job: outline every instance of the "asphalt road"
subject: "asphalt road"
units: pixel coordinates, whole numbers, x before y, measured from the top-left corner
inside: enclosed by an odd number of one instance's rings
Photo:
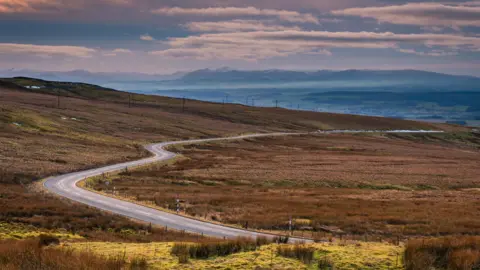
[[[189,144],[213,141],[228,140],[234,140],[258,137],[297,135],[302,133],[271,133],[267,134],[256,134],[225,138],[205,139],[167,142],[149,145],[145,148],[152,153],[152,157],[130,162],[112,165],[100,168],[66,174],[48,178],[44,183],[44,187],[48,190],[63,197],[94,207],[110,212],[153,224],[175,229],[217,237],[224,238],[248,237],[255,238],[258,236],[272,237],[272,235],[254,232],[201,221],[150,208],[129,202],[105,196],[77,187],[77,183],[83,179],[111,172],[123,170],[126,168],[138,166],[160,161],[165,161],[174,158],[177,154],[164,150],[164,147],[176,144]],[[383,131],[341,130],[334,131],[320,132],[329,134],[342,133],[375,132],[386,132]],[[411,130],[407,131],[392,131],[396,133],[440,132],[438,131],[418,131]],[[295,238],[291,238],[291,242],[304,241],[303,239]]]
[[[223,140],[232,140],[270,136],[282,136],[298,134],[300,133],[272,133],[268,134],[258,134],[248,135],[226,138],[204,139],[181,141],[174,141],[148,145],[146,149],[151,152],[155,156],[135,161],[112,165],[100,168],[93,169],[56,176],[48,178],[44,183],[44,187],[48,190],[56,194],[74,201],[88,205],[96,208],[156,225],[165,226],[173,229],[202,234],[215,237],[225,238],[248,237],[255,238],[258,236],[272,237],[272,235],[259,233],[205,222],[169,213],[121,200],[101,195],[81,188],[77,186],[78,182],[87,178],[110,172],[118,171],[127,168],[167,160],[174,158],[177,154],[165,150],[164,147],[175,144],[196,143]],[[290,241],[303,241],[303,239],[293,238]]]

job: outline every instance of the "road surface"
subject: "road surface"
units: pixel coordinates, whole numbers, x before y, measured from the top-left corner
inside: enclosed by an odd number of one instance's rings
[[[177,144],[187,144],[215,141],[224,140],[234,140],[258,137],[275,136],[298,135],[302,133],[270,133],[268,134],[260,134],[246,135],[226,138],[204,139],[181,141],[174,141],[148,145],[146,149],[152,153],[152,157],[130,162],[112,165],[100,168],[77,172],[67,174],[48,178],[44,183],[44,187],[48,190],[63,197],[97,208],[110,212],[157,225],[166,226],[173,229],[202,234],[210,236],[225,238],[248,237],[255,238],[258,236],[272,237],[272,235],[229,227],[197,220],[165,212],[118,199],[112,198],[83,189],[77,186],[78,182],[87,178],[110,172],[119,171],[128,168],[171,159],[178,155],[163,149],[167,146]],[[318,132],[326,134],[345,133],[372,132],[374,131],[350,130],[335,130],[337,131]],[[293,242],[304,240],[297,238],[290,238]],[[412,131],[406,132],[436,132],[434,131]],[[407,131],[394,131],[402,133]],[[376,132],[387,132],[385,131],[375,131]]]
[[[232,140],[270,136],[282,136],[298,134],[300,133],[271,133],[269,134],[260,134],[246,135],[226,138],[202,139],[183,141],[174,141],[148,145],[146,149],[151,152],[153,156],[145,159],[102,167],[48,178],[44,183],[44,187],[48,190],[56,194],[74,201],[117,214],[161,226],[166,226],[173,229],[202,234],[215,237],[225,238],[248,237],[255,238],[258,236],[272,237],[272,235],[239,229],[206,222],[201,221],[165,212],[136,204],[118,199],[101,195],[78,187],[77,183],[82,180],[105,173],[123,170],[128,167],[133,167],[161,161],[165,161],[173,158],[178,155],[163,149],[167,146],[176,144],[197,143],[224,140]],[[302,241],[302,239],[292,238],[291,241]]]

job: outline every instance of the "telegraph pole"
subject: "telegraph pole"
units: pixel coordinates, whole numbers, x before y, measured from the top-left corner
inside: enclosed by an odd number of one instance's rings
[[[275,105],[276,103],[275,108],[278,108],[278,100],[275,100]]]
[[[184,96],[182,99],[182,112],[186,111],[185,110],[185,106],[186,100]]]
[[[290,215],[289,224],[289,229],[290,235],[292,235],[292,231],[293,227],[292,224],[293,226],[292,218]]]
[[[255,105],[255,100],[256,99],[252,98],[252,107],[256,106]]]
[[[128,105],[129,103],[129,108],[131,108],[131,94],[129,94],[129,98]]]
[[[60,108],[60,95],[58,92],[57,97],[57,108]]]
[[[176,213],[179,214],[180,210],[180,199],[179,199],[177,194],[176,203]]]

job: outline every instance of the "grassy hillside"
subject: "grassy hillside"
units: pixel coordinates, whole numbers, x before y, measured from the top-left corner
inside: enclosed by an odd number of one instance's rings
[[[231,104],[225,105],[188,100],[183,108],[182,100],[155,96],[135,95],[87,84],[50,82],[26,78],[0,79],[0,205],[9,206],[0,208],[0,222],[15,222],[51,229],[60,228],[80,232],[91,238],[111,239],[125,239],[132,241],[151,239],[171,239],[163,234],[142,236],[140,232],[145,230],[145,225],[140,225],[120,217],[112,217],[99,211],[36,192],[30,183],[47,176],[113,163],[140,158],[147,154],[141,145],[150,142],[190,138],[215,137],[251,132],[292,131],[312,131],[321,128],[413,128],[438,129],[435,125],[390,119],[291,111],[282,109],[254,108]],[[133,234],[122,234],[126,230],[133,230]]]
[[[128,106],[129,103],[138,110],[150,111],[154,110],[176,114],[189,115],[218,121],[249,125],[279,130],[306,130],[331,129],[449,129],[449,126],[387,118],[325,113],[320,113],[305,111],[299,111],[276,108],[265,108],[249,107],[241,105],[212,103],[193,100],[186,100],[184,107],[182,99],[148,95],[134,94],[100,87],[94,85],[78,83],[52,82],[27,78],[15,78],[11,79],[3,79],[4,82],[24,87],[35,86],[39,89],[25,89],[26,91],[56,95],[63,97],[72,97],[94,101],[102,101]],[[56,106],[56,99],[52,97],[51,106]],[[217,129],[218,127],[211,126],[210,128]],[[70,109],[64,106],[60,107]]]
[[[480,233],[480,223],[474,218],[480,214],[478,207],[480,162],[480,136],[472,133],[445,133],[406,135],[365,134],[351,135],[334,134],[307,135],[270,138],[252,138],[247,140],[214,142],[191,145],[172,146],[173,151],[183,154],[176,162],[160,163],[110,177],[110,186],[105,185],[105,179],[92,180],[94,188],[99,191],[111,191],[112,186],[130,198],[156,207],[175,209],[175,200],[179,195],[187,215],[211,221],[226,223],[257,229],[287,231],[289,218],[293,216],[296,233],[300,236],[326,237],[322,231],[337,231],[357,235],[377,235],[385,237],[467,233]]]
[[[230,104],[219,104],[188,100],[184,104],[182,100],[155,96],[135,95],[86,84],[49,82],[24,78],[0,80],[0,223],[4,229],[3,236],[10,238],[22,238],[26,235],[34,237],[36,231],[54,233],[59,235],[68,234],[75,235],[84,240],[128,242],[175,241],[199,242],[198,236],[152,228],[147,224],[141,224],[119,216],[115,216],[43,193],[38,188],[39,180],[43,177],[142,157],[148,154],[142,148],[145,143],[179,139],[226,136],[244,133],[282,131],[314,131],[320,129],[430,129],[465,130],[465,128],[382,118],[297,111],[272,108],[259,108]],[[247,254],[249,261],[263,255],[254,252]],[[237,261],[237,257],[232,257],[234,261],[225,260],[226,264]],[[208,261],[199,265],[210,265]]]

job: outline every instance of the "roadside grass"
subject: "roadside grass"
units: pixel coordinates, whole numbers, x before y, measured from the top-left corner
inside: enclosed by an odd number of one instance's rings
[[[311,264],[305,264],[299,260],[292,258],[286,258],[277,254],[278,248],[286,245],[271,244],[262,246],[254,251],[242,252],[226,256],[213,257],[208,259],[190,259],[185,263],[179,263],[178,257],[171,253],[175,243],[124,244],[120,243],[104,243],[93,242],[89,243],[73,243],[68,246],[79,251],[91,250],[108,257],[115,254],[126,254],[126,258],[143,256],[153,269],[275,269],[318,269],[317,265],[319,261],[327,259],[338,269],[376,269],[380,270],[395,269],[402,269],[402,257],[403,247],[382,243],[371,243],[345,242],[318,244],[311,244],[307,246],[316,250]]]
[[[0,240],[15,239],[21,239],[34,238],[39,236],[45,234],[51,235],[60,239],[71,240],[80,240],[85,239],[79,235],[73,234],[65,230],[50,230],[40,229],[30,225],[26,225],[19,223],[8,223],[0,222]]]
[[[54,242],[54,238],[48,242],[45,241],[47,237],[43,236],[44,240],[40,238],[17,241],[9,240],[0,241],[0,268],[5,270],[28,269],[40,269],[63,270],[71,269],[74,270],[92,270],[96,269],[115,270],[125,269],[126,263],[121,257],[114,255],[106,257],[91,252],[74,252],[73,250],[64,248],[58,248],[48,245]]]
[[[477,206],[478,190],[479,155],[477,149],[453,143],[449,145],[426,144],[398,138],[346,135],[323,136],[321,135],[268,138],[258,138],[241,141],[206,143],[198,145],[182,145],[178,148],[171,145],[170,149],[183,155],[176,163],[159,164],[133,170],[126,174],[115,175],[108,179],[122,195],[143,204],[162,209],[175,210],[177,195],[181,200],[181,213],[212,222],[220,222],[243,228],[248,223],[249,229],[273,231],[283,233],[287,230],[290,217],[294,220],[293,227],[297,236],[328,238],[343,233],[362,237],[363,235],[395,239],[400,236],[470,233],[480,233],[480,223],[474,217],[479,210]],[[109,193],[113,187],[100,181],[91,186],[94,190]],[[328,149],[329,145],[337,145],[334,150]]]

